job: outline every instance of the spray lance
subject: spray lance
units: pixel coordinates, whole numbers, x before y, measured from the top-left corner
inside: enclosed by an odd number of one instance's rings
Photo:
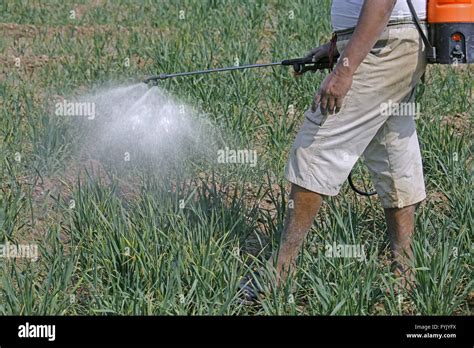
[[[236,66],[194,71],[190,72],[184,72],[169,74],[161,74],[157,76],[150,77],[144,80],[145,84],[157,82],[159,80],[164,80],[170,78],[198,75],[221,72],[250,69],[255,68],[260,68],[274,66],[292,66],[295,72],[301,74],[308,71],[314,71],[332,68],[332,61],[327,58],[313,62],[311,55],[310,57],[291,59],[275,62],[259,64],[255,64]]]

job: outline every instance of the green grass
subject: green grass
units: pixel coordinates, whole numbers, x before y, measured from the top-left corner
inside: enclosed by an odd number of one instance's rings
[[[473,69],[429,66],[425,83],[418,90],[417,98],[423,113],[417,122],[429,198],[418,208],[414,244],[417,289],[402,300],[393,294],[393,280],[387,259],[388,250],[383,213],[377,199],[360,199],[345,185],[338,197],[327,199],[304,246],[296,276],[279,292],[267,283],[268,295],[258,307],[244,307],[236,300],[238,280],[249,270],[257,268],[277,245],[285,211],[288,187],[282,176],[290,145],[302,120],[302,115],[324,75],[308,75],[296,81],[285,67],[163,81],[163,88],[208,115],[210,121],[227,135],[227,142],[238,148],[257,149],[259,158],[258,166],[217,166],[195,163],[165,173],[138,165],[124,173],[104,164],[106,174],[98,175],[77,156],[80,136],[69,118],[56,117],[49,106],[52,95],[68,96],[111,81],[139,81],[144,76],[235,64],[236,57],[241,64],[297,57],[330,38],[329,1],[195,1],[124,2],[17,1],[0,3],[0,114],[0,243],[37,243],[41,255],[37,261],[0,259],[0,314],[256,314],[345,315],[412,314],[472,314],[472,260],[473,202],[472,167]],[[348,258],[328,258],[323,247],[334,242],[365,245],[368,258],[362,262]],[[356,179],[368,178],[359,165]],[[15,56],[21,59],[20,67],[15,67]],[[75,10],[76,19],[70,19],[70,10]],[[180,11],[185,10],[185,19],[179,19]]]

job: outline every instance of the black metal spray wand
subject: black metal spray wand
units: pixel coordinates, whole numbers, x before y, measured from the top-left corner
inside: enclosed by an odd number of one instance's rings
[[[275,66],[292,66],[296,73],[303,73],[307,71],[314,71],[326,69],[330,69],[332,64],[327,58],[313,63],[312,57],[308,57],[304,58],[300,58],[284,60],[279,62],[273,62],[269,63],[235,66],[194,71],[190,72],[184,72],[168,74],[161,74],[157,76],[150,77],[144,80],[144,83],[156,82],[158,80],[162,80],[170,78],[182,77],[186,76],[199,75],[213,73],[248,69]]]

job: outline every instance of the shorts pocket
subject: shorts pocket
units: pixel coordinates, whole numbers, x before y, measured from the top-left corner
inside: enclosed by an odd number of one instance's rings
[[[318,126],[322,126],[326,120],[328,116],[324,116],[321,112],[318,105],[318,109],[314,112],[310,109],[312,108],[308,108],[304,114],[305,118],[312,123]]]

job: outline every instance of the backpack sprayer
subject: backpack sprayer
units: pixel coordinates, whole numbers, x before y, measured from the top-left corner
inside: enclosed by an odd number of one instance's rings
[[[426,49],[427,62],[431,64],[435,63],[440,64],[466,64],[474,63],[474,0],[427,0],[427,10],[428,38],[422,29],[420,22],[414,8],[411,0],[407,0],[408,6]]]
[[[427,11],[428,37],[424,32],[411,0],[406,0],[415,25],[419,32],[426,49],[426,56],[428,64],[467,64],[474,63],[474,0],[427,0]],[[144,79],[144,83],[155,83],[159,80],[220,72],[277,66],[292,66],[295,73],[301,74],[310,71],[332,69],[334,61],[339,57],[330,52],[329,57],[314,62],[312,57],[290,59],[276,62],[227,67],[169,74],[162,74]],[[350,173],[348,180],[350,187],[359,194],[366,196],[373,196],[376,192],[365,192],[357,189],[354,184]]]

